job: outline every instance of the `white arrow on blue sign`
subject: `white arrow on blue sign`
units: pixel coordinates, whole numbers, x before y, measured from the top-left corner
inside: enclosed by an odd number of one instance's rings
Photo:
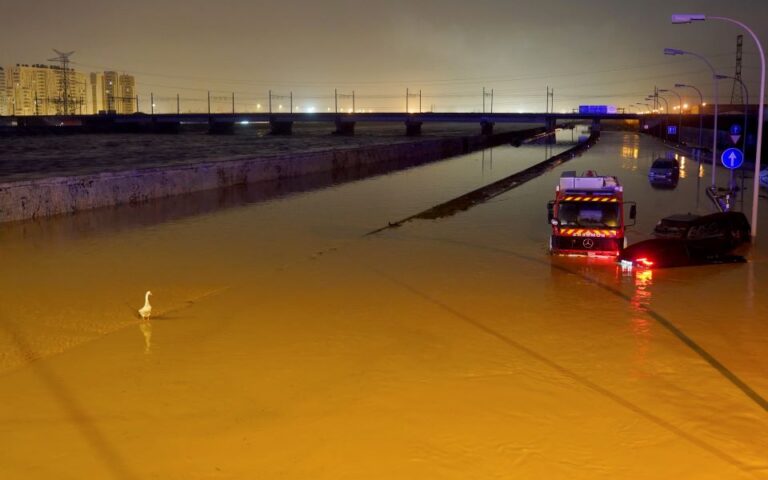
[[[730,128],[730,134],[733,135],[739,135],[742,133],[742,129],[741,125],[737,124],[732,124]]]
[[[721,157],[721,161],[724,166],[729,169],[736,169],[742,166],[744,160],[744,156],[742,151],[736,148],[728,148],[722,152]]]

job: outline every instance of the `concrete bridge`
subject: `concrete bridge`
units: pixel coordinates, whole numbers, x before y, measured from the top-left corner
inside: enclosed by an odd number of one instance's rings
[[[409,113],[402,112],[389,113],[217,113],[213,114],[199,113],[104,115],[49,116],[21,116],[0,118],[0,128],[5,132],[70,132],[109,133],[119,132],[170,133],[178,132],[182,124],[207,124],[211,133],[225,134],[234,132],[235,125],[251,123],[269,123],[272,134],[292,134],[293,123],[335,123],[335,134],[353,135],[357,123],[369,122],[400,123],[404,125],[407,135],[420,135],[423,123],[461,123],[478,124],[482,134],[493,134],[494,124],[515,123],[544,124],[549,130],[560,124],[589,122],[598,127],[601,120],[638,120],[652,116],[627,113],[613,114],[561,113]],[[657,122],[662,115],[653,115]]]

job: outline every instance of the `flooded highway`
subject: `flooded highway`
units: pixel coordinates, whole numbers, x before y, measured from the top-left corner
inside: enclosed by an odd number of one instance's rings
[[[768,359],[765,354],[768,330],[768,201],[761,199],[759,241],[745,252],[748,263],[626,273],[608,260],[548,256],[547,208],[562,170],[589,170],[619,176],[626,198],[638,202],[638,222],[628,233],[630,243],[649,237],[658,218],[674,213],[710,213],[713,207],[705,194],[710,168],[680,154],[681,180],[674,191],[651,188],[646,175],[653,160],[669,153],[659,141],[630,132],[605,132],[597,146],[552,171],[469,210],[440,220],[417,220],[370,236],[365,234],[528,167],[570,147],[580,132],[562,131],[556,145],[505,146],[366,179],[185,214],[168,213],[169,201],[139,207],[0,226],[0,288],[0,470],[3,478],[384,478],[698,478],[768,478]],[[137,311],[150,289],[153,312],[149,321],[140,321]]]

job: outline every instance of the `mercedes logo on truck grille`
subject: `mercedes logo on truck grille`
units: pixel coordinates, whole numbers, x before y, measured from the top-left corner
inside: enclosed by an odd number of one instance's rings
[[[582,243],[585,249],[590,249],[594,247],[594,240],[590,238],[585,238]]]

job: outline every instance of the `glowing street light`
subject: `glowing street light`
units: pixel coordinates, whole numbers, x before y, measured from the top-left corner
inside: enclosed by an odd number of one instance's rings
[[[707,17],[703,14],[674,14],[670,17],[673,24],[684,24],[691,23],[694,21],[704,21]]]
[[[715,108],[714,117],[713,136],[712,159],[712,180],[711,187],[715,187],[716,162],[717,152],[718,128],[718,106],[719,102],[717,73],[712,65],[705,57],[695,53],[677,49],[669,48],[664,48],[664,55],[691,55],[696,57],[705,62],[712,72],[715,98]],[[673,23],[686,23],[684,22],[675,22],[673,15]]]

